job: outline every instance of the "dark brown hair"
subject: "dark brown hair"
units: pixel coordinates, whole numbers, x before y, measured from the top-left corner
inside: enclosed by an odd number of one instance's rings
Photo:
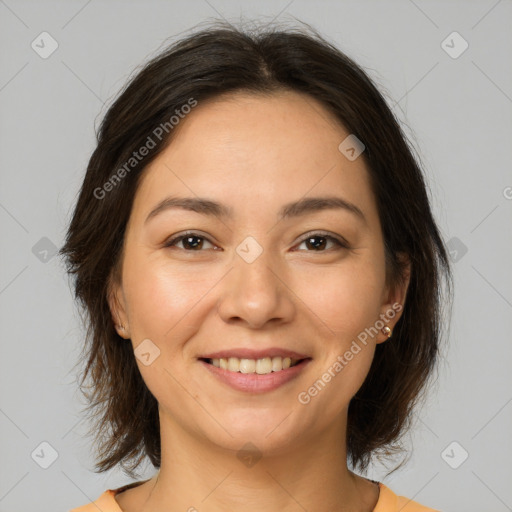
[[[146,455],[155,467],[160,467],[160,433],[157,401],[146,386],[137,367],[131,344],[117,335],[107,299],[110,278],[118,279],[125,230],[140,177],[144,169],[170,142],[176,133],[170,120],[192,101],[200,103],[230,93],[240,91],[266,95],[288,90],[304,93],[321,102],[349,132],[362,141],[366,147],[363,154],[376,200],[384,237],[389,282],[396,283],[403,279],[403,263],[398,253],[408,254],[412,267],[407,297],[402,315],[389,342],[377,345],[373,362],[366,380],[349,405],[347,432],[347,454],[353,467],[365,471],[376,452],[390,454],[402,448],[399,440],[410,424],[412,410],[424,390],[438,359],[443,322],[443,281],[451,298],[451,272],[446,250],[431,211],[427,190],[418,159],[383,96],[362,68],[312,29],[267,27],[244,30],[222,23],[216,24],[191,34],[171,45],[147,63],[129,82],[105,114],[97,136],[97,145],[90,159],[64,245],[60,252],[66,259],[68,273],[74,277],[75,296],[86,314],[87,334],[81,358],[86,362],[80,384],[95,422],[98,447],[96,471],[105,471],[119,464],[131,476]],[[150,135],[155,145],[140,162],[133,161],[133,152],[147,144]],[[155,137],[155,129],[166,125],[165,136]],[[88,377],[90,382],[88,390],[83,387]]]

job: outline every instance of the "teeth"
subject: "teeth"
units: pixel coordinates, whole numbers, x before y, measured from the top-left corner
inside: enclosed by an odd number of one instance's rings
[[[287,357],[283,358],[279,357],[267,357],[255,360],[253,359],[241,359],[234,357],[210,360],[212,365],[220,368],[235,372],[247,373],[267,374],[273,372],[280,371],[296,364],[300,360]]]
[[[272,358],[268,357],[265,358],[256,360],[255,367],[255,372],[258,374],[267,374],[272,372]]]
[[[228,369],[229,371],[238,372],[240,369],[240,360],[237,358],[230,357],[228,360]]]

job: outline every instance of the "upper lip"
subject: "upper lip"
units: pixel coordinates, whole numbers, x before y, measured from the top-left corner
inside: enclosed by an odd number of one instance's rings
[[[199,357],[205,359],[216,359],[234,357],[241,359],[262,359],[266,357],[289,357],[293,359],[305,359],[311,357],[291,350],[275,347],[265,349],[255,350],[247,348],[236,348],[209,353]]]

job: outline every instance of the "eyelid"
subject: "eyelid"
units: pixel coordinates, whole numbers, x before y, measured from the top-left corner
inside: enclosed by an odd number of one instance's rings
[[[199,231],[195,230],[188,230],[180,234],[178,233],[170,237],[163,243],[163,247],[170,247],[175,244],[181,242],[185,238],[189,236],[196,236],[204,239],[216,247],[218,245],[214,242],[207,236]],[[188,252],[203,252],[201,251],[185,251]]]
[[[315,236],[328,238],[335,242],[339,247],[348,249],[351,247],[348,241],[343,236],[322,230],[312,230],[301,237],[296,245],[299,245],[311,238]],[[177,243],[178,243],[188,236],[196,236],[204,239],[213,245],[217,247],[217,244],[210,240],[210,238],[199,231],[192,230],[188,230],[180,234],[172,235],[169,239],[164,242],[164,247],[170,247]],[[328,251],[306,251],[309,252],[330,252]],[[204,252],[202,251],[184,251],[187,252]]]
[[[310,232],[306,233],[298,243],[299,245],[310,238],[316,236],[328,238],[333,240],[341,246],[339,247],[350,248],[350,244],[345,238],[340,235],[335,234],[327,231],[321,230],[311,230]],[[318,251],[321,252],[330,252],[328,251]],[[310,251],[313,252],[315,251]]]

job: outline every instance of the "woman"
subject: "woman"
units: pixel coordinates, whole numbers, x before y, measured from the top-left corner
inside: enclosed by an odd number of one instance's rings
[[[93,503],[73,510],[110,512],[266,510],[413,512],[434,510],[397,495],[382,483],[359,476],[354,470],[366,471],[373,455],[396,453],[417,399],[435,368],[440,340],[440,293],[444,282],[450,291],[450,270],[444,245],[432,215],[422,173],[394,117],[380,93],[361,68],[317,34],[267,29],[249,33],[223,24],[192,34],[158,55],[135,76],[105,115],[62,251],[75,278],[75,293],[89,316],[89,343],[83,352],[87,360],[82,385],[88,378],[90,407],[97,419],[98,472],[121,465],[130,476],[146,455],[158,471],[151,479],[106,491]]]

